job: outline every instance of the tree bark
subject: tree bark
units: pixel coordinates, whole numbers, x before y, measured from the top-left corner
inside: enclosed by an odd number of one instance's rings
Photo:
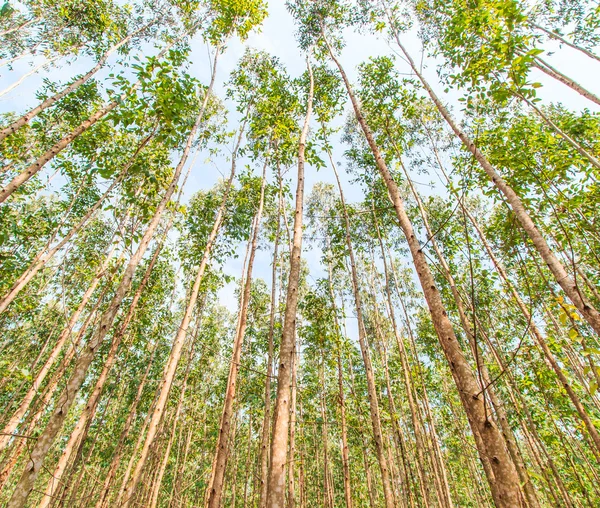
[[[264,202],[266,179],[266,171],[268,160],[266,160],[263,168],[261,189],[257,212],[254,218],[254,225],[250,241],[250,250],[240,307],[238,322],[232,353],[223,409],[220,421],[219,433],[215,453],[215,457],[207,507],[212,508],[218,508],[221,501],[225,476],[225,469],[228,443],[230,438],[231,420],[233,413],[233,406],[237,389],[237,380],[243,344],[246,330],[248,309],[250,301],[252,284],[252,273],[256,252]]]
[[[274,410],[273,432],[271,450],[271,461],[269,472],[267,503],[268,508],[285,508],[285,467],[287,459],[287,451],[289,427],[289,407],[291,370],[294,352],[296,315],[298,302],[298,289],[301,263],[304,183],[305,149],[313,101],[314,85],[310,60],[307,58],[307,66],[310,77],[310,87],[304,124],[299,140],[298,157],[298,179],[297,183],[293,241],[290,257],[290,266],[283,328],[280,348],[277,393]]]
[[[498,495],[495,501],[499,507],[515,508],[524,505],[519,486],[518,475],[506,449],[503,436],[496,426],[488,419],[476,380],[458,342],[436,286],[427,261],[408,217],[397,185],[389,171],[363,115],[343,68],[329,46],[331,57],[338,67],[354,109],[356,117],[375,158],[378,169],[388,189],[400,225],[408,244],[416,271],[422,287],[439,340],[449,365],[474,434],[478,433],[481,437],[481,442],[478,448],[481,455],[489,458],[494,473]]]

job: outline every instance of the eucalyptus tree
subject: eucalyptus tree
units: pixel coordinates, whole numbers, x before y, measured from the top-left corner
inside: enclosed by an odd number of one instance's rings
[[[238,112],[245,112],[248,125],[248,143],[244,150],[248,152],[253,160],[264,160],[261,189],[256,212],[253,223],[243,290],[240,305],[240,311],[225,398],[208,497],[208,506],[219,506],[221,501],[228,450],[232,412],[237,389],[236,385],[241,354],[244,340],[252,280],[252,270],[256,253],[260,224],[265,203],[266,169],[270,164],[289,143],[289,128],[296,125],[293,121],[293,112],[288,109],[295,104],[286,88],[286,84],[289,80],[276,60],[265,54],[247,52],[232,77],[231,95],[236,99]]]
[[[303,34],[308,41],[323,41],[330,56],[338,68],[348,92],[357,119],[371,150],[376,165],[387,187],[395,209],[398,220],[408,243],[413,261],[442,347],[452,370],[453,377],[459,391],[473,431],[481,438],[479,442],[479,453],[483,460],[487,457],[493,457],[492,464],[494,478],[489,478],[496,502],[500,506],[520,506],[523,502],[514,465],[507,453],[503,436],[496,426],[490,421],[474,375],[461,349],[433,279],[432,273],[405,209],[404,204],[397,185],[378,146],[342,66],[333,48],[339,47],[339,40],[332,40],[344,19],[347,10],[338,3],[326,5],[322,4],[296,4],[299,8],[296,15],[303,28]]]
[[[271,459],[267,491],[267,506],[274,508],[283,508],[285,501],[285,469],[287,461],[287,450],[290,420],[290,383],[294,359],[296,326],[296,316],[298,301],[298,288],[300,277],[302,242],[302,233],[304,198],[304,176],[305,156],[310,120],[312,114],[314,91],[314,82],[311,63],[310,51],[307,57],[307,70],[309,78],[309,85],[306,97],[305,115],[302,129],[298,140],[297,173],[297,181],[293,235],[290,254],[290,267],[281,340],[279,354],[279,366],[277,380],[277,392],[274,409],[273,432],[271,446]]]
[[[395,41],[415,74],[435,104],[438,110],[451,129],[477,161],[489,179],[507,202],[538,253],[550,270],[556,282],[568,297],[581,315],[597,333],[600,333],[600,314],[588,298],[580,292],[577,285],[563,263],[553,250],[538,226],[532,218],[522,199],[509,183],[502,177],[473,140],[460,126],[440,99],[418,68],[414,60],[403,45],[400,39],[404,26],[400,17],[401,10],[384,2],[383,7],[371,11],[371,17],[375,19],[383,19],[382,23],[389,28],[390,37]]]

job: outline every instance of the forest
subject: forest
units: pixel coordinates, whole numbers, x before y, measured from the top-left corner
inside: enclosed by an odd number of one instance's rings
[[[0,507],[410,508],[580,508],[600,505],[600,5],[590,0],[2,0],[0,20]]]

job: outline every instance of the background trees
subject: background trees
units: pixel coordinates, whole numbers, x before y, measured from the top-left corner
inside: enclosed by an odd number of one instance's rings
[[[287,2],[288,48],[254,49],[271,6],[261,0],[185,0],[118,2],[96,0],[83,2],[6,2],[0,10],[0,72],[2,79],[0,253],[0,503],[10,506],[299,506],[441,506],[596,506],[600,498],[600,396],[598,183],[600,167],[598,91],[560,59],[561,54],[598,66],[598,12],[593,3],[415,2],[344,0]],[[362,57],[357,45],[389,49]]]

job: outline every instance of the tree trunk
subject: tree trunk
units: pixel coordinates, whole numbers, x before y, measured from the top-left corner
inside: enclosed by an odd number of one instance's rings
[[[489,457],[496,481],[498,495],[496,502],[499,507],[515,508],[524,505],[520,492],[517,473],[505,446],[504,438],[496,426],[488,419],[476,380],[469,364],[464,356],[442,302],[441,297],[437,289],[427,261],[408,217],[397,185],[391,175],[360,109],[344,70],[330,47],[330,55],[338,67],[352,103],[356,116],[374,156],[380,173],[387,186],[399,222],[407,241],[416,271],[422,287],[439,340],[449,365],[474,434],[478,433],[481,437],[481,442],[478,448],[482,457]]]
[[[280,349],[277,393],[274,410],[273,435],[271,449],[271,458],[267,494],[267,507],[272,508],[285,508],[285,467],[287,459],[287,451],[289,427],[289,405],[291,370],[294,351],[296,314],[298,302],[298,288],[300,275],[302,240],[305,150],[313,99],[314,85],[310,63],[307,58],[307,65],[310,78],[310,87],[304,124],[299,140],[298,157],[298,180],[296,194],[296,206],[295,210],[293,243],[290,255],[290,266],[284,320]]]
[[[288,508],[295,508],[296,504],[295,497],[295,482],[296,438],[296,418],[297,396],[297,385],[298,355],[298,342],[295,338],[295,347],[293,352],[292,363],[291,388],[290,407],[289,440],[288,473]]]
[[[254,225],[250,240],[250,252],[240,305],[240,310],[230,365],[223,409],[221,417],[219,433],[215,453],[215,458],[207,507],[212,508],[218,508],[222,497],[225,474],[225,468],[227,453],[227,448],[230,437],[231,420],[233,413],[233,406],[237,389],[237,380],[243,344],[246,330],[248,309],[250,301],[252,284],[252,273],[257,246],[264,201],[264,197],[266,181],[266,171],[268,160],[266,160],[263,168],[261,189],[257,212],[254,218]]]
[[[275,314],[277,306],[277,280],[278,252],[281,221],[282,205],[282,201],[280,198],[274,244],[272,268],[271,293],[268,340],[267,367],[265,380],[264,413],[262,427],[260,461],[260,491],[259,508],[265,508],[267,499],[267,489],[266,491],[269,463],[269,452],[271,404],[271,379],[273,372],[273,351],[275,319]],[[278,175],[280,183],[281,183],[280,175]]]

